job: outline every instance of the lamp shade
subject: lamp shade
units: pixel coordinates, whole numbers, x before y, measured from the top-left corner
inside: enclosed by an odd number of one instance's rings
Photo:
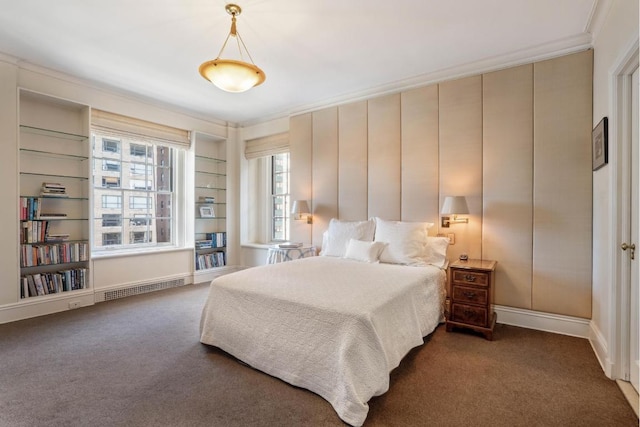
[[[202,76],[213,83],[218,88],[228,92],[237,93],[246,91],[264,82],[266,77],[263,71],[255,65],[240,61],[227,59],[218,59],[203,63],[200,67],[199,71]]]
[[[298,216],[301,215],[310,213],[310,210],[308,204],[306,200],[295,200],[292,205],[291,214]]]
[[[465,196],[446,196],[442,207],[441,214],[446,215],[469,214],[469,210],[467,204]]]

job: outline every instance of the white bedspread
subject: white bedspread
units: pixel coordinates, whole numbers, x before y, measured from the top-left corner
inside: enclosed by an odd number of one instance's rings
[[[442,304],[444,296],[445,272],[435,267],[412,267],[384,264],[370,264],[338,258],[314,257],[283,263],[252,268],[217,278],[212,282],[201,320],[201,342],[218,347],[254,367],[289,383],[313,391],[331,403],[340,418],[351,425],[362,425],[367,415],[369,398],[385,393],[389,387],[389,374],[412,348],[423,344],[423,337],[432,332],[442,318]]]

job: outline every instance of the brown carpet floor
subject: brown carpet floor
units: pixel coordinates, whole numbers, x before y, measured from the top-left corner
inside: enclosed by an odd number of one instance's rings
[[[292,386],[246,366],[219,350],[200,344],[198,338],[200,312],[207,293],[207,285],[195,285],[127,298],[34,319],[0,325],[0,426],[344,426],[327,402],[313,393]],[[638,420],[615,383],[605,377],[587,340],[502,325],[498,325],[493,342],[467,333],[446,333],[442,326],[409,354],[392,374],[390,390],[384,395],[371,400],[367,426],[638,426]]]

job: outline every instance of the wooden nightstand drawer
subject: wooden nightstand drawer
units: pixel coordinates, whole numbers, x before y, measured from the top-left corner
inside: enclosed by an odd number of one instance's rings
[[[482,305],[486,305],[488,301],[488,291],[486,288],[474,287],[470,287],[458,285],[453,285],[452,297],[454,302],[465,302],[478,304]]]
[[[452,321],[457,322],[484,327],[488,326],[488,312],[487,308],[483,307],[454,303],[452,307],[451,318]]]
[[[452,282],[460,284],[468,284],[485,287],[489,286],[490,281],[490,277],[489,273],[478,271],[472,271],[460,269],[452,269]]]

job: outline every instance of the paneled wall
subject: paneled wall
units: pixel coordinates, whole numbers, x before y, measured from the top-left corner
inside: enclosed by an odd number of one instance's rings
[[[591,50],[550,60],[456,80],[292,117],[290,123],[292,178],[291,199],[310,199],[314,218],[314,225],[292,221],[292,239],[321,245],[322,234],[331,218],[355,220],[376,216],[392,220],[435,222],[431,233],[454,233],[456,242],[449,249],[449,258],[457,258],[463,251],[472,258],[497,259],[496,304],[587,318],[591,317],[591,144],[592,54]],[[450,195],[465,195],[469,206],[469,224],[455,224],[447,229],[440,228],[439,213],[444,197]]]

